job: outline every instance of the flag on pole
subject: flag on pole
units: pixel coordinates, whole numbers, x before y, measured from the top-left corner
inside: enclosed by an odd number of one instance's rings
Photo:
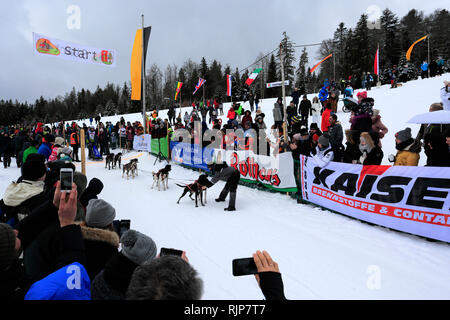
[[[142,84],[143,80],[142,69],[142,62],[145,70],[146,54],[148,46],[149,38],[151,30],[151,27],[145,27],[144,30],[144,40],[142,34],[142,29],[139,29],[136,31],[135,38],[132,50],[132,54],[130,67],[131,81],[131,89],[132,93],[131,96],[131,100],[141,100],[142,92]],[[144,42],[144,53],[142,48],[143,40]]]
[[[227,96],[232,96],[232,77],[231,75],[227,75]]]
[[[420,42],[424,40],[428,37],[428,36],[428,35],[421,38],[412,44],[412,45],[408,50],[406,54],[406,58],[409,62],[410,60],[412,51],[415,45]]]
[[[176,92],[174,100],[176,101],[177,99],[177,97],[180,91],[183,84],[182,82],[177,82],[177,85]]]
[[[310,70],[310,73],[313,73],[317,67],[325,61],[333,56],[333,54],[331,54],[322,60]]]
[[[262,68],[258,68],[257,70],[256,68],[246,81],[245,84],[249,86],[252,84],[262,70]]]
[[[378,47],[376,52],[374,64],[374,73],[375,75],[379,75],[379,47]]]
[[[197,86],[196,84],[195,91],[193,93],[194,96],[195,94],[200,87],[207,81],[201,78],[200,77]]]

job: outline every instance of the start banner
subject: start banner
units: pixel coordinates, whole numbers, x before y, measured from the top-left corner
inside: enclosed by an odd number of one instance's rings
[[[73,61],[95,64],[110,67],[115,67],[116,63],[116,52],[113,50],[102,48],[96,48],[84,45],[72,43],[67,41],[57,39],[35,33],[33,33],[33,50],[35,55],[40,55],[51,56]]]
[[[450,242],[450,172],[449,168],[427,167],[380,166],[366,166],[331,162],[324,168],[318,167],[312,158],[300,156],[302,195],[303,199],[334,211],[368,222],[409,233],[443,241]]]

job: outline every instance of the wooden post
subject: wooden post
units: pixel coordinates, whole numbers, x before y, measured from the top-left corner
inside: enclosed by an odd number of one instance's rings
[[[81,171],[85,176],[86,174],[86,169],[85,152],[85,134],[84,129],[82,129],[80,130],[81,154]]]
[[[166,127],[167,135],[166,140],[167,138],[167,159],[169,163],[171,158],[170,155],[170,148],[169,131],[169,122],[167,122],[167,126]]]

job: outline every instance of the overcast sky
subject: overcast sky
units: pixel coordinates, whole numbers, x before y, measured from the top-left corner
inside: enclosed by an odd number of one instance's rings
[[[70,91],[74,87],[95,90],[98,84],[102,87],[108,82],[122,84],[130,79],[130,58],[136,29],[141,27],[141,14],[145,14],[145,26],[153,26],[147,56],[147,64],[157,63],[163,71],[168,64],[180,65],[189,58],[198,63],[204,55],[208,63],[215,59],[234,68],[244,68],[254,62],[259,53],[268,53],[277,47],[285,30],[296,44],[318,43],[332,36],[339,23],[343,22],[349,27],[354,27],[362,13],[366,12],[370,6],[377,6],[382,10],[387,7],[401,17],[413,8],[424,11],[427,15],[436,9],[448,7],[448,0],[393,0],[369,1],[318,0],[314,1],[290,0],[142,0],[121,1],[117,0],[15,0],[0,2],[0,33],[1,37],[0,66],[0,99],[9,99],[33,102],[40,96],[52,98]],[[33,54],[32,32],[93,47],[113,49],[117,51],[116,68],[108,68],[96,65],[75,62]],[[69,29],[66,22],[71,15],[66,11],[71,4],[80,7],[80,29]],[[317,53],[313,48],[310,52],[310,66],[317,60]],[[300,48],[295,55],[300,56]]]

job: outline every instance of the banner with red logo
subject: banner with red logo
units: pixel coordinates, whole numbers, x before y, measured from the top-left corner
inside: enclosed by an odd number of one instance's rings
[[[380,166],[366,166],[331,162],[324,168],[318,167],[312,158],[300,156],[302,195],[303,199],[329,209],[364,221],[409,233],[443,241],[450,242],[450,172],[449,168],[427,167]]]
[[[35,55],[55,57],[73,61],[95,64],[110,67],[116,67],[116,52],[113,50],[102,48],[97,48],[73,43],[45,36],[33,32],[33,50]]]
[[[297,192],[297,188],[294,175],[294,169],[291,151],[279,154],[275,157],[264,156],[255,154],[251,151],[242,151],[222,150],[214,149],[214,158],[216,162],[225,161],[229,165],[239,170],[241,175],[240,179],[245,182],[252,183],[259,183],[270,189],[282,192]]]

